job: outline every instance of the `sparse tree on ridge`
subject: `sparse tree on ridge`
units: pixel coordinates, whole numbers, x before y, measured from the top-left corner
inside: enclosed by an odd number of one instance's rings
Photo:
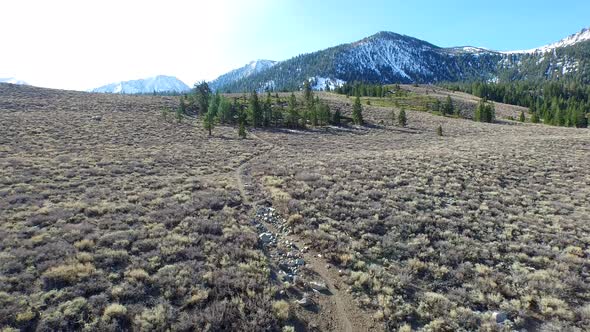
[[[392,125],[395,125],[397,118],[396,114],[394,109],[392,109],[390,115],[392,123]]]
[[[526,120],[525,116],[524,111],[521,111],[519,118],[519,122],[525,122]]]
[[[443,130],[441,125],[439,125],[436,130],[437,135],[439,136],[443,136]]]

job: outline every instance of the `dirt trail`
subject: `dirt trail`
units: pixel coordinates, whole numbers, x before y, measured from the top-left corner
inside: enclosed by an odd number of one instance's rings
[[[327,262],[316,253],[310,252],[304,252],[302,254],[308,268],[314,271],[320,277],[327,287],[330,295],[321,301],[322,309],[319,313],[322,319],[326,319],[333,323],[333,331],[339,331],[350,332],[383,330],[374,321],[372,317],[360,309],[356,304],[351,295],[342,290],[344,284],[338,274],[337,270],[327,268]],[[246,187],[248,185],[244,175],[245,170],[253,160],[266,156],[271,149],[276,146],[270,142],[250,133],[253,138],[271,147],[259,154],[253,156],[243,161],[235,171],[235,178],[239,192],[244,203],[250,206],[249,212],[252,213],[256,207],[254,206]],[[282,238],[294,243],[302,249],[305,242],[295,235],[290,235]],[[267,228],[277,235],[278,232],[274,225],[262,222]]]

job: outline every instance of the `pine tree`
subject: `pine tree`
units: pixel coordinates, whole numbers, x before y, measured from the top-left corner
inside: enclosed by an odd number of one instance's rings
[[[283,119],[283,106],[280,100],[278,100],[277,103],[277,107],[275,107],[272,111],[272,119],[275,127],[277,127],[281,126]]]
[[[439,125],[436,130],[437,135],[439,136],[443,136],[443,132],[442,127],[443,126]]]
[[[298,127],[299,125],[299,114],[297,110],[297,102],[294,93],[291,93],[288,104],[287,123],[289,127],[294,128]]]
[[[454,110],[454,106],[451,98],[450,95],[447,95],[445,103],[444,103],[442,111],[443,115],[448,115],[453,114]]]
[[[246,132],[245,125],[246,119],[246,115],[242,112],[241,111],[238,115],[238,124],[239,122],[238,136],[243,139],[245,139],[247,135]]]
[[[265,127],[266,127],[270,126],[272,119],[272,106],[271,95],[268,91],[266,99],[263,106],[263,123]]]
[[[390,115],[392,123],[392,125],[395,125],[397,118],[396,114],[394,109],[392,109]]]
[[[251,94],[249,101],[248,116],[248,120],[251,124],[251,125],[255,127],[259,127],[263,125],[263,111],[259,101],[259,99],[257,94],[254,90]]]
[[[407,118],[405,110],[402,108],[400,111],[398,118],[398,124],[403,127],[406,127],[407,123]]]
[[[180,111],[183,113],[181,114],[186,114],[186,106],[184,97],[181,96],[179,100],[179,105]]]
[[[521,111],[519,118],[520,123],[521,122],[525,122],[526,120],[525,116],[524,111]]]
[[[166,107],[165,107],[161,109],[162,116],[165,122],[166,121],[168,120],[168,114],[170,113],[170,109]]]
[[[207,109],[208,111],[204,114],[209,114],[207,113],[212,112],[212,116],[215,117],[217,116],[218,108],[219,110],[219,105],[221,101],[221,97],[219,93],[217,93],[212,97],[210,98],[210,102]]]
[[[313,103],[313,94],[310,83],[307,79],[304,83],[304,99],[308,107]]]
[[[575,126],[578,128],[587,128],[588,126],[588,119],[583,109],[580,106],[575,113]]]
[[[217,116],[218,118],[220,123],[230,123],[232,118],[232,106],[227,98],[221,97],[220,103],[219,103],[218,107]]]
[[[203,121],[203,124],[204,128],[208,131],[208,135],[211,136],[212,136],[212,129],[214,128],[215,124],[215,120],[216,118],[214,113],[212,109],[208,109],[210,110],[205,114]]]
[[[360,98],[357,94],[353,107],[352,116],[354,124],[359,125],[363,125],[364,123],[362,113],[362,107],[360,99]]]
[[[176,115],[177,123],[181,123],[182,122],[183,114],[184,113],[182,113],[180,108],[177,108],[175,114],[176,112]]]
[[[208,111],[209,102],[210,98],[212,92],[207,83],[207,82],[203,81],[195,85],[195,98],[198,104],[200,112],[203,114],[207,113]]]
[[[334,113],[331,120],[332,125],[336,126],[340,126],[341,124],[341,115],[340,110],[337,109]]]
[[[535,123],[535,124],[540,122],[539,116],[538,116],[537,112],[533,112],[531,116],[531,123]]]
[[[432,111],[435,112],[440,112],[441,110],[441,101],[438,99],[436,99],[432,105]]]

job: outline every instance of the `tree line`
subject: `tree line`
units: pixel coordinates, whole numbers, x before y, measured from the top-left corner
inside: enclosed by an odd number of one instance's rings
[[[499,102],[527,107],[531,116],[531,122],[570,127],[586,128],[588,124],[588,116],[590,112],[590,86],[574,82],[527,82],[493,83],[480,82],[448,84],[444,86],[455,91],[462,91],[483,98]]]

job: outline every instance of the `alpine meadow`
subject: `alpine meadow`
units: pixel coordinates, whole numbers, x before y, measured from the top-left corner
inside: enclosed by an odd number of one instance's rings
[[[358,11],[330,0],[312,11],[310,2],[228,1],[205,5],[176,0],[172,4],[149,2],[118,5],[109,1],[74,5],[60,0],[45,9],[56,22],[36,15],[2,43],[8,51],[0,60],[0,104],[0,331],[425,331],[590,331],[590,29],[581,26],[555,40],[548,33],[566,22],[575,23],[590,5],[571,2],[577,10],[535,7],[531,0],[514,6],[538,16],[555,15],[542,29],[524,29],[517,19],[490,35],[483,25],[467,29],[473,19],[507,22],[507,11],[463,3],[452,23],[420,21],[422,16],[451,14],[445,6],[429,1],[427,5],[377,2],[383,12],[348,22],[341,30],[331,29]],[[5,5],[11,27],[28,13],[26,4]],[[477,32],[478,43],[503,50],[461,45]],[[383,29],[394,29],[432,38],[432,42]],[[46,54],[31,52],[31,43],[50,48]],[[89,14],[107,15],[109,28]],[[302,21],[319,31],[312,36]],[[41,39],[51,32],[53,45]],[[358,31],[372,31],[358,40]],[[191,16],[200,9],[209,15]],[[523,21],[539,26],[531,17]]]

